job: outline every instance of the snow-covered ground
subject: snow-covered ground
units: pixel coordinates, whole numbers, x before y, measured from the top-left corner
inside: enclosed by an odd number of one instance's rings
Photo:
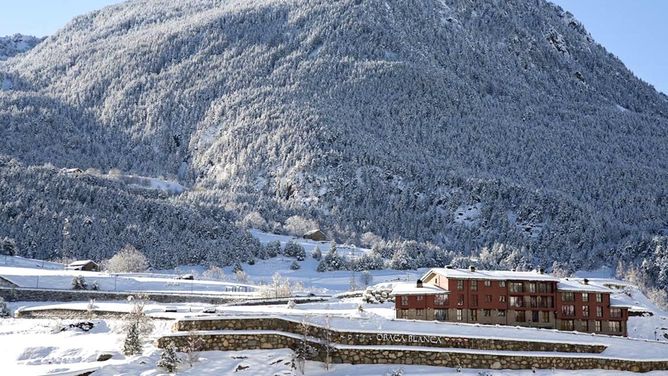
[[[202,280],[191,280],[175,279],[175,275],[137,274],[113,274],[102,272],[93,272],[69,270],[62,270],[20,267],[0,266],[0,277],[24,288],[63,289],[72,289],[72,282],[75,277],[82,276],[90,288],[96,282],[100,291],[140,292],[161,292],[202,294],[213,295],[242,293],[251,297],[257,291],[258,287],[253,285],[229,282]]]
[[[152,344],[156,338],[171,333],[171,320],[154,320],[155,331],[146,338],[142,356],[128,357],[121,354],[123,339],[122,322],[118,320],[93,320],[96,326],[91,332],[84,332],[75,329],[59,330],[71,324],[73,320],[17,319],[0,319],[0,362],[10,374],[23,375],[53,374],[72,375],[78,371],[100,369],[93,375],[157,375],[166,373],[155,367],[161,351]],[[609,347],[601,356],[629,359],[668,359],[668,343],[606,336],[512,327],[392,320],[393,312],[390,303],[379,305],[363,304],[358,297],[326,302],[305,304],[290,308],[286,305],[260,306],[217,306],[218,314],[230,316],[249,316],[272,315],[322,324],[324,315],[329,313],[332,328],[386,333],[403,332],[494,338],[519,338],[540,341],[563,341],[571,343],[603,343]],[[265,350],[236,352],[202,352],[200,360],[191,368],[183,364],[179,374],[194,375],[293,375],[290,363],[293,354],[288,350]],[[455,370],[435,367],[375,365],[335,365],[327,372],[320,363],[308,362],[306,375],[384,375],[393,370],[403,369],[405,375],[433,375],[456,374]],[[169,304],[177,309],[177,313],[165,313],[163,304],[148,304],[145,311],[151,316],[178,318],[214,316],[202,312],[206,304]],[[630,373],[606,371],[566,371],[544,370],[535,374],[542,375],[623,375]],[[97,310],[128,312],[132,304],[125,302],[95,302]],[[530,375],[532,371],[505,371],[461,370],[464,375],[518,375]],[[86,310],[88,303],[59,303],[40,308],[64,308]],[[105,362],[95,362],[100,353],[112,354],[112,359]],[[39,303],[11,303],[9,308],[16,309],[20,305],[36,307]],[[666,374],[658,371],[649,375]],[[363,313],[357,309],[362,303]],[[637,321],[646,318],[633,318]]]
[[[65,268],[65,265],[58,263],[50,262],[42,260],[38,260],[25,258],[17,256],[0,255],[0,266],[14,267],[31,268],[41,269],[62,270]]]
[[[95,375],[160,375],[165,373],[156,367],[160,352],[152,343],[156,338],[171,333],[171,319],[194,317],[271,315],[322,324],[328,314],[332,328],[385,333],[403,332],[473,337],[511,338],[576,343],[601,343],[609,346],[601,356],[629,359],[668,359],[668,313],[658,308],[633,285],[613,279],[608,268],[593,272],[579,273],[574,277],[587,277],[592,285],[615,288],[613,298],[619,302],[647,312],[647,316],[631,317],[629,321],[629,339],[615,337],[541,329],[449,323],[394,320],[393,303],[367,304],[360,297],[332,298],[324,302],[301,304],[291,307],[285,304],[249,306],[220,305],[215,307],[216,313],[211,313],[212,306],[203,303],[147,304],[144,312],[157,319],[154,332],[146,338],[142,356],[126,357],[121,352],[123,340],[122,321],[113,319],[95,320],[96,326],[90,333],[66,327],[72,321],[52,319],[0,319],[0,362],[10,375],[73,375],[88,370],[96,370]],[[270,282],[275,273],[302,284],[305,292],[336,294],[350,290],[352,277],[358,290],[365,288],[358,273],[343,271],[320,273],[316,271],[318,262],[310,255],[317,246],[325,253],[329,248],[329,242],[317,242],[286,236],[253,232],[264,243],[277,240],[284,244],[291,240],[302,244],[308,253],[298,270],[290,269],[294,259],[282,256],[242,266],[250,282],[238,283],[230,267],[224,268],[226,281],[201,280],[205,268],[201,266],[185,266],[165,271],[136,274],[113,274],[62,270],[63,265],[13,257],[0,258],[0,275],[20,286],[59,289],[71,289],[72,277],[82,275],[90,285],[96,281],[101,290],[171,292],[202,294],[221,294],[241,288],[256,291],[259,284]],[[193,367],[182,365],[179,375],[296,375],[291,366],[292,352],[286,349],[238,352],[204,352]],[[335,365],[326,371],[320,363],[308,362],[306,375],[383,375],[402,369],[405,375],[432,375],[455,374],[456,370],[436,367],[376,365]],[[397,281],[416,281],[427,269],[413,271],[380,270],[371,272],[372,283],[389,288]],[[88,311],[89,302],[62,303],[15,302],[8,305],[11,310],[69,309]],[[566,371],[545,370],[534,373],[540,375],[623,375],[628,373],[605,371]],[[95,309],[102,311],[129,312],[132,303],[124,301],[111,302],[95,302]],[[532,371],[462,370],[461,375],[531,375]],[[337,250],[346,257],[355,257],[369,250],[341,245]],[[196,280],[176,280],[175,275],[193,273]],[[112,358],[104,363],[95,361],[100,353],[112,354]],[[649,375],[667,374],[656,371]]]

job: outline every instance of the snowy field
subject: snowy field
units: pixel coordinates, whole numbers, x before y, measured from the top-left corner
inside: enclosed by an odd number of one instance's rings
[[[588,277],[592,285],[617,287],[612,298],[649,314],[642,317],[631,317],[628,324],[629,339],[615,337],[541,329],[467,324],[394,320],[393,303],[375,304],[364,303],[361,297],[336,298],[336,293],[365,289],[359,274],[346,271],[320,273],[316,271],[318,262],[310,254],[318,246],[324,254],[329,248],[329,243],[254,232],[263,243],[276,240],[284,244],[293,239],[305,248],[307,256],[296,271],[289,268],[295,259],[281,256],[266,260],[257,260],[254,265],[241,264],[248,281],[240,284],[230,267],[224,268],[223,281],[203,280],[205,268],[197,265],[139,274],[113,274],[64,270],[61,264],[51,263],[14,257],[0,257],[0,276],[22,287],[60,289],[71,289],[72,278],[81,274],[89,284],[96,282],[103,291],[141,291],[204,294],[233,294],[240,289],[249,290],[246,297],[257,295],[259,286],[270,283],[275,272],[304,287],[296,293],[329,294],[333,296],[327,301],[289,306],[285,304],[248,306],[218,305],[191,303],[161,304],[148,302],[143,312],[154,319],[154,331],[145,337],[143,355],[126,357],[122,352],[124,338],[123,321],[119,319],[93,319],[95,326],[89,333],[68,326],[78,320],[43,319],[0,319],[0,362],[5,375],[74,375],[87,371],[95,371],[92,375],[165,375],[164,371],[155,367],[162,351],[154,347],[154,339],[170,333],[173,319],[222,316],[275,316],[322,324],[327,315],[333,328],[376,333],[406,332],[471,337],[527,339],[537,341],[604,344],[608,347],[601,356],[629,359],[668,359],[668,314],[657,307],[634,286],[612,278],[609,268],[587,273],[578,273],[576,277]],[[178,375],[296,375],[291,366],[292,352],[286,349],[233,352],[201,352],[199,360],[191,366],[182,364]],[[436,367],[379,365],[334,365],[327,371],[321,363],[307,362],[306,375],[389,375],[401,369],[404,375],[445,375],[450,374],[473,375],[628,375],[632,373],[605,371],[561,371],[557,370],[525,371],[458,370]],[[81,311],[83,315],[90,309],[126,313],[133,307],[129,301],[111,302],[95,302],[92,308],[88,302],[15,302],[7,304],[11,311],[63,309]],[[397,281],[416,281],[426,270],[411,271],[382,270],[370,272],[373,285],[388,289]],[[346,257],[357,257],[368,250],[340,245],[337,251]],[[176,280],[176,275],[193,274],[196,280]],[[100,354],[109,354],[112,358],[104,362],[95,361]],[[647,375],[664,375],[668,373],[656,371]]]
[[[0,320],[0,364],[8,365],[11,375],[72,375],[84,370],[97,370],[93,375],[160,375],[165,373],[156,367],[160,352],[152,343],[156,338],[171,333],[172,320],[153,320],[156,329],[144,340],[144,350],[141,356],[126,357],[121,352],[124,337],[122,320],[92,320],[97,325],[89,333],[75,329],[60,330],[76,321],[52,319],[10,319]],[[483,335],[487,338],[520,338],[541,341],[564,341],[572,343],[603,343],[610,347],[600,356],[636,359],[668,359],[668,339],[663,343],[653,341],[525,328],[430,322],[414,322],[390,319],[393,315],[391,304],[363,304],[359,297],[300,305],[290,309],[287,305],[257,306],[216,306],[217,314],[228,316],[261,316],[270,315],[321,323],[325,315],[331,315],[331,326],[335,328],[387,333],[400,332],[422,333],[477,337]],[[294,375],[290,362],[292,355],[289,350],[265,350],[236,352],[202,352],[199,360],[191,367],[183,365],[178,374],[195,375]],[[385,375],[394,370],[403,369],[405,375],[433,375],[456,374],[455,370],[435,367],[375,365],[336,365],[326,371],[320,363],[308,362],[306,375]],[[164,313],[165,304],[148,304],[144,310],[150,316],[172,319],[215,316],[201,312],[208,304],[169,304],[178,311],[174,313]],[[88,303],[59,303],[46,305],[19,303],[10,303],[11,310],[20,306],[46,309],[50,308],[87,309]],[[631,373],[604,371],[561,371],[546,370],[535,373],[541,375],[623,375]],[[132,306],[126,302],[95,302],[96,310],[127,312]],[[647,326],[643,317],[633,317],[629,323],[630,331],[644,330]],[[482,375],[532,375],[531,371],[494,371]],[[107,362],[96,362],[97,356],[103,353],[113,355]],[[462,370],[462,375],[478,375],[484,370]],[[656,312],[652,319],[662,316],[665,321],[666,312]],[[660,375],[666,372],[655,372],[648,375]],[[359,304],[363,306],[363,313],[358,310]]]

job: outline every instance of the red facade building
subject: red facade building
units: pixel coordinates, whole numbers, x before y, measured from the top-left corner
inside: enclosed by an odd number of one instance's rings
[[[561,279],[539,271],[529,272],[503,271],[478,271],[473,268],[467,269],[435,268],[426,273],[416,284],[398,284],[391,293],[395,298],[396,319],[432,320],[487,324],[514,325],[627,336],[628,307],[611,304],[609,289],[589,284],[587,280],[577,280]]]

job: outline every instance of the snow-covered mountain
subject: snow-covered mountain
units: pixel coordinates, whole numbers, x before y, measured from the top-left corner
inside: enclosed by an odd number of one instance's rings
[[[0,60],[4,60],[18,54],[26,52],[34,47],[39,43],[45,39],[41,38],[19,34],[8,36],[0,37]]]
[[[290,221],[317,225],[339,240],[399,239],[430,243],[458,254],[470,255],[487,246],[486,260],[492,263],[538,264],[575,270],[605,264],[639,267],[652,283],[668,287],[668,146],[668,98],[640,80],[595,41],[572,15],[543,0],[494,1],[444,0],[405,1],[393,0],[318,0],[194,1],[134,0],[79,17],[25,55],[0,63],[0,137],[5,141],[2,152],[28,166],[49,163],[59,168],[118,169],[127,174],[167,177],[191,188],[168,202],[226,207],[241,221],[265,229],[281,229]],[[30,236],[19,219],[1,226],[27,250],[42,241]],[[444,259],[410,257],[414,246],[403,253],[422,264],[443,263]]]

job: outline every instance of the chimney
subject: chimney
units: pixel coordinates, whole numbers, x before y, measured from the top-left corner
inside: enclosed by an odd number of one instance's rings
[[[586,285],[588,285],[589,284],[589,280],[586,278],[583,279],[583,284]]]
[[[423,281],[420,279],[418,279],[416,285],[417,288],[423,288]]]
[[[471,265],[470,267],[469,265],[469,271],[471,272],[475,272],[476,270],[475,266]]]

